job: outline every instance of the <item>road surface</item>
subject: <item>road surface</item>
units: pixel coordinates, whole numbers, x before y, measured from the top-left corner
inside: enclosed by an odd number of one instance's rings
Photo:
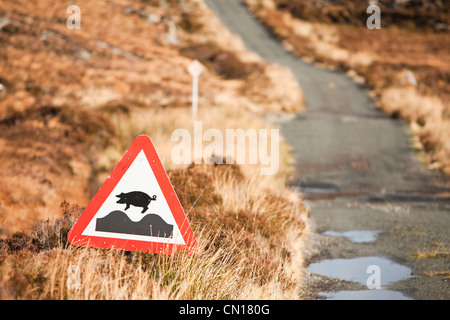
[[[410,268],[410,276],[388,284],[381,288],[411,299],[450,299],[450,280],[436,273],[450,270],[450,258],[448,254],[450,243],[450,184],[448,178],[423,166],[418,160],[411,146],[409,133],[402,121],[389,118],[375,106],[369,97],[365,88],[340,72],[325,70],[303,61],[289,53],[247,10],[239,0],[206,0],[207,4],[230,30],[241,37],[246,47],[267,60],[289,67],[304,91],[306,110],[298,114],[294,120],[280,122],[282,134],[293,148],[296,161],[297,174],[292,181],[292,187],[302,191],[311,210],[311,224],[312,232],[308,237],[307,264],[324,260],[347,259],[342,261],[367,261],[355,259],[361,257],[371,257],[387,259],[393,263]],[[306,271],[305,282],[306,291],[300,293],[302,298],[320,298],[319,292],[349,292],[364,297],[365,284],[355,285],[355,282],[334,279]],[[374,240],[363,242],[344,236],[336,236],[343,232],[372,231],[377,234]],[[435,253],[435,258],[417,259],[417,252]],[[382,280],[392,272],[386,267],[380,270]],[[355,295],[341,295],[345,299]]]

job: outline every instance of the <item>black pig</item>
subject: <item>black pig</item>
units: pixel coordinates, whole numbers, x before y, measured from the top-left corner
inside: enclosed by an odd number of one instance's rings
[[[119,195],[115,195],[120,199],[115,203],[122,203],[126,204],[125,210],[129,209],[131,204],[132,205],[138,207],[142,207],[143,209],[141,213],[145,213],[148,209],[148,205],[149,205],[151,201],[155,201],[156,199],[156,195],[150,196],[143,192],[137,191],[132,191],[134,192],[124,193],[123,192]]]

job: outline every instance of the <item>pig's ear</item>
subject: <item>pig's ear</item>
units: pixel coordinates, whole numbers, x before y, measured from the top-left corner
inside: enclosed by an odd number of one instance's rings
[[[116,197],[121,198],[123,195],[123,193],[119,194],[121,195],[116,195]]]

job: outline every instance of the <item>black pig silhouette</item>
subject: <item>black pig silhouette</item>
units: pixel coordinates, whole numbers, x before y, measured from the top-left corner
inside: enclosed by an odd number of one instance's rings
[[[120,199],[115,203],[126,204],[125,210],[129,209],[131,204],[132,205],[138,207],[142,207],[143,209],[141,213],[145,213],[148,209],[148,205],[149,205],[151,201],[155,201],[156,199],[156,194],[151,197],[147,194],[143,192],[137,191],[133,191],[128,193],[123,193],[123,192],[119,195],[115,195]]]

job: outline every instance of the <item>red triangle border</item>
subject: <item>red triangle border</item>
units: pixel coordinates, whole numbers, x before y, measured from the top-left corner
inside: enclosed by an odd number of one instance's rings
[[[110,249],[119,249],[129,251],[133,251],[137,250],[146,252],[171,254],[177,251],[183,250],[191,253],[195,253],[197,249],[197,242],[183,209],[150,138],[145,135],[140,135],[134,141],[122,158],[75,223],[68,235],[68,240],[72,245]],[[185,243],[185,245],[159,242],[154,242],[113,238],[94,236],[82,235],[83,232],[129,168],[138,155],[143,150],[164,195]]]

